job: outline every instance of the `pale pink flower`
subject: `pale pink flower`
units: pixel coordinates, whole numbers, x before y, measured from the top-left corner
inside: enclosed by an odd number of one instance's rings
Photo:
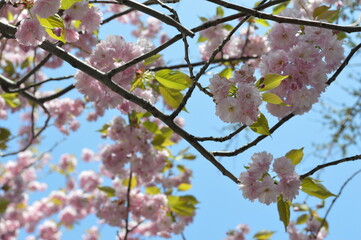
[[[59,216],[61,223],[65,226],[69,227],[73,225],[73,224],[77,219],[77,215],[78,215],[75,209],[69,206],[66,207],[60,211]]]
[[[80,187],[86,192],[90,192],[94,191],[98,187],[101,182],[101,180],[100,178],[94,171],[90,170],[88,171],[83,171],[79,174],[78,178],[79,178]]]
[[[276,202],[279,195],[279,192],[276,184],[275,184],[273,179],[268,175],[266,175],[260,183],[259,192],[259,196],[258,198],[259,202],[264,203],[268,205],[274,202]]]
[[[276,158],[273,164],[273,171],[277,173],[279,177],[280,178],[284,178],[289,177],[293,175],[295,170],[295,166],[292,164],[291,160],[285,157]]]
[[[36,0],[33,7],[31,9],[33,16],[39,15],[42,18],[46,18],[50,16],[54,15],[58,12],[60,5],[61,0]]]
[[[94,6],[90,8],[86,8],[85,12],[87,13],[81,18],[81,26],[80,26],[83,30],[88,32],[90,33],[97,30],[99,27],[102,21],[102,14],[98,8]]]
[[[58,228],[56,223],[54,221],[46,220],[44,223],[39,226],[39,234],[41,239],[46,240],[60,240],[62,235]]]
[[[79,1],[81,2],[77,2],[73,4],[72,5],[72,6],[64,11],[64,14],[70,17],[71,19],[76,20],[80,20],[86,15],[88,7],[88,1]]]
[[[40,25],[37,19],[24,19],[20,24],[15,35],[16,38],[19,43],[26,46],[36,46],[42,43],[45,39],[45,32],[44,28]]]
[[[241,181],[240,182],[239,186],[243,193],[243,196],[251,201],[253,201],[259,197],[261,192],[260,185],[260,183],[252,176],[247,172],[242,172],[239,179]]]
[[[229,90],[232,84],[231,83],[229,80],[223,77],[221,77],[217,74],[211,78],[209,79],[210,83],[209,88],[212,94],[213,94],[213,98],[217,101],[227,97],[229,93]]]
[[[232,123],[240,122],[240,117],[242,113],[242,109],[240,107],[238,99],[232,97],[228,97],[220,100],[218,102],[216,106],[216,115],[220,117],[221,120],[225,122]]]
[[[278,184],[278,188],[280,192],[283,196],[285,200],[287,200],[291,201],[298,195],[301,184],[301,182],[298,175],[295,172],[292,176],[288,176],[284,178],[282,178],[280,182]]]
[[[273,156],[270,154],[266,152],[259,152],[261,153],[256,153],[251,157],[252,161],[249,165],[249,167],[247,170],[251,176],[255,178],[255,179],[259,179],[265,173],[269,171],[270,165],[273,159]]]

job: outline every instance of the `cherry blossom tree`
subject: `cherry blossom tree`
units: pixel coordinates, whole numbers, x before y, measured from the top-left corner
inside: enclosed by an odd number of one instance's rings
[[[300,172],[295,168],[303,164],[304,155],[312,150],[301,148],[285,149],[285,155],[276,155],[254,146],[282,130],[282,126],[310,111],[330,85],[340,80],[339,76],[346,68],[361,46],[358,35],[361,31],[357,17],[361,1],[335,0],[266,0],[244,4],[239,1],[207,0],[203,3],[213,4],[214,10],[210,15],[192,19],[192,27],[182,23],[187,12],[178,11],[176,5],[186,0],[150,0],[143,2],[132,0],[91,1],[87,0],[0,0],[0,118],[5,120],[0,127],[0,145],[2,158],[0,180],[0,239],[16,239],[24,232],[28,239],[61,240],[63,229],[70,229],[90,215],[98,219],[82,238],[88,240],[102,239],[100,226],[108,225],[117,229],[115,239],[132,240],[153,237],[170,238],[178,234],[185,240],[184,230],[193,220],[200,205],[196,196],[186,192],[192,187],[192,169],[186,167],[185,161],[204,158],[229,180],[231,184],[237,185],[245,199],[268,205],[275,204],[280,220],[289,239],[325,239],[329,230],[327,216],[344,188],[361,170],[357,171],[347,179],[338,193],[329,191],[316,174],[329,167],[361,159],[361,155],[348,155],[348,148],[357,144],[359,124],[360,94],[356,86],[351,93],[356,102],[332,111],[323,110],[326,124],[331,126],[331,141],[325,140],[318,150],[327,152],[326,161],[314,163],[310,171]],[[58,159],[51,154],[57,143],[46,151],[37,151],[37,147],[47,144],[44,138],[48,129],[55,129],[65,136],[71,135],[90,122],[98,124],[99,149],[80,148],[81,159],[64,149]],[[213,113],[228,126],[226,136],[199,136],[185,128],[191,99],[198,95],[206,96],[215,109]],[[243,172],[233,173],[222,164],[220,157],[237,157],[251,151],[251,159],[236,164],[244,166]],[[205,142],[232,142],[243,134],[252,136],[245,145],[220,151],[209,147]],[[37,198],[36,194],[49,188],[47,181],[40,177],[45,171],[66,180],[61,188],[51,189],[45,197]],[[250,230],[246,222],[224,234],[226,240],[245,239]],[[300,191],[314,199],[321,199],[323,203],[313,207],[300,199]],[[100,33],[108,26],[125,29],[123,35],[108,33],[102,38]],[[274,233],[272,229],[255,232],[254,239],[270,239]],[[342,159],[333,159],[331,153],[334,148],[342,149]],[[325,199],[332,202],[328,206],[326,216],[318,215],[318,210],[325,207]],[[116,113],[104,124],[99,122],[110,112]],[[189,147],[179,151],[174,150],[182,142],[186,142]],[[172,57],[163,53],[177,45]],[[21,119],[21,126],[13,127],[13,119]],[[94,166],[79,170],[80,165],[90,166]],[[51,71],[58,76],[47,77]],[[291,213],[302,212],[295,218]],[[72,74],[64,75],[71,68]],[[198,51],[194,58],[194,48]]]

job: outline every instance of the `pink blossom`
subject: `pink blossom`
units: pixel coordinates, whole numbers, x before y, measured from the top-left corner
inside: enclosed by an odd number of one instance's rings
[[[99,238],[99,230],[97,226],[94,226],[92,227],[85,232],[87,233],[83,235],[82,238],[84,240],[98,240]]]
[[[278,184],[278,188],[282,195],[283,195],[284,199],[291,201],[298,195],[300,186],[301,186],[301,182],[299,178],[298,174],[294,173],[293,175],[282,178],[280,182]]]
[[[77,164],[77,160],[76,160],[75,156],[67,154],[62,154],[59,163],[59,167],[62,171],[67,172],[72,172],[75,168]]]
[[[80,187],[86,192],[90,192],[94,191],[98,187],[101,182],[101,180],[97,174],[94,171],[90,170],[88,171],[83,171],[79,174],[78,179],[79,177]]]
[[[62,235],[58,228],[56,223],[54,221],[46,220],[44,223],[39,226],[39,234],[41,239],[46,240],[60,240]]]
[[[102,21],[102,14],[97,7],[94,6],[90,8],[86,8],[85,12],[86,12],[84,16],[81,19],[81,26],[80,26],[83,30],[88,32],[90,33],[97,30],[99,27]],[[83,9],[82,9],[83,11],[85,10]]]
[[[239,105],[239,101],[235,98],[231,97],[226,97],[228,98],[224,98],[219,101],[218,102],[216,106],[216,115],[220,117],[221,120],[225,122],[232,123],[239,122],[242,111]]]
[[[60,211],[59,216],[60,220],[62,224],[68,227],[72,226],[73,224],[77,219],[77,215],[78,215],[74,208],[73,208],[69,206],[66,207]]]
[[[46,18],[50,16],[54,15],[58,12],[60,5],[61,0],[36,0],[33,7],[32,6],[31,11],[34,16],[38,15],[42,18]]]
[[[37,19],[24,19],[20,24],[15,35],[16,38],[19,43],[26,46],[36,46],[43,42],[45,39],[45,32],[44,28],[40,25]]]
[[[273,171],[277,173],[280,178],[286,178],[290,176],[293,176],[295,170],[295,166],[292,164],[291,160],[285,157],[276,158],[273,164]]]
[[[259,197],[260,193],[260,183],[252,176],[247,172],[242,172],[239,179],[241,181],[240,182],[239,186],[243,193],[243,197],[248,199],[251,201],[253,201]]]
[[[72,6],[64,11],[64,14],[72,19],[76,20],[80,20],[86,15],[88,11],[86,10],[89,8],[88,5],[89,4],[88,1],[79,1],[81,2],[77,2],[73,4],[72,5]]]
[[[259,192],[259,196],[258,198],[259,202],[264,203],[268,205],[273,202],[276,202],[279,195],[279,192],[276,184],[275,184],[273,179],[268,175],[267,175],[262,179],[264,180],[260,183]]]
[[[232,85],[230,81],[227,79],[223,77],[220,77],[217,73],[216,75],[215,75],[209,80],[210,82],[209,88],[215,100],[218,101],[222,99],[227,97],[229,93],[229,89],[231,86]]]
[[[249,165],[248,171],[250,175],[251,176],[255,179],[257,179],[261,178],[263,174],[269,171],[270,165],[273,159],[273,156],[270,154],[266,152],[259,152],[261,153],[256,153],[251,157],[252,161]]]

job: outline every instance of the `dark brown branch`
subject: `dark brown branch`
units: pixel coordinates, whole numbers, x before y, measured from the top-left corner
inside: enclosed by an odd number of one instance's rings
[[[328,85],[335,81],[338,76],[348,64],[350,60],[353,56],[361,47],[361,43],[360,43],[350,51],[350,52],[346,58],[341,65],[333,75],[327,82]]]
[[[318,21],[301,19],[281,16],[269,14],[256,10],[231,3],[221,0],[206,0],[212,2],[219,5],[242,12],[261,19],[266,19],[280,23],[285,23],[299,25],[309,26],[328,29],[346,32],[348,33],[357,32],[361,32],[361,26],[345,26],[323,22]]]
[[[127,216],[125,220],[125,235],[123,240],[127,240],[128,235],[130,231],[129,230],[129,225],[130,209],[131,205],[130,200],[131,200],[130,196],[132,179],[132,171],[130,166],[130,168],[129,179],[126,198],[127,201],[126,206],[127,212]]]
[[[215,156],[226,156],[228,157],[235,156],[256,145],[261,141],[269,135],[262,135],[260,136],[259,136],[254,140],[245,145],[244,146],[233,151],[217,151],[211,153]],[[272,134],[272,133],[285,123],[290,119],[296,115],[293,114],[289,114],[283,118],[276,124],[271,128],[269,132]]]
[[[194,33],[190,30],[186,28],[182,25],[169,16],[168,16],[157,11],[141,3],[131,0],[116,0],[121,4],[123,4],[129,7],[131,7],[139,11],[143,12],[160,20],[165,23],[174,27],[180,32],[189,36],[193,37]]]
[[[259,56],[243,56],[245,57],[230,58],[226,59],[222,58],[218,59],[214,59],[211,64],[222,63],[232,62],[239,61],[245,61],[259,58]],[[177,69],[181,68],[188,67],[188,66],[187,62],[186,64],[180,64],[167,66],[163,66],[153,67],[147,70],[149,70],[156,71],[164,69]],[[205,65],[206,61],[198,61],[200,62],[196,62],[190,63],[193,67]]]
[[[337,165],[341,163],[352,161],[359,160],[361,159],[361,153],[360,155],[356,155],[351,157],[344,158],[336,161],[334,161],[324,164],[319,165],[315,167],[315,168],[308,172],[300,176],[300,178],[301,180],[307,177],[312,175],[319,170],[327,167]]]
[[[247,127],[246,125],[243,125],[230,134],[226,136],[222,137],[196,137],[194,138],[198,141],[206,141],[223,142],[229,140],[239,133]]]
[[[57,98],[61,96],[75,88],[76,87],[72,84],[70,84],[70,85],[56,93],[52,95],[45,97],[37,99],[42,103],[45,103],[46,102]]]

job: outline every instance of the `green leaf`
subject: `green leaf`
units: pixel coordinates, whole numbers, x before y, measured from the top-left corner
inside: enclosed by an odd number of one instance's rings
[[[268,20],[262,19],[255,19],[254,22],[260,25],[265,27],[269,27],[271,25],[266,21]]]
[[[175,90],[179,90],[179,91],[183,90],[187,88],[192,85],[192,80],[185,74],[179,71],[166,69],[162,69],[164,70],[157,71],[155,75],[156,80],[162,85],[167,88],[169,88]]]
[[[228,30],[226,31],[231,31],[234,27],[233,26],[229,24],[226,24],[222,26],[222,28]]]
[[[155,195],[161,192],[159,188],[155,186],[149,186],[151,187],[146,187],[145,190],[146,193],[149,194]]]
[[[65,10],[71,7],[74,3],[82,1],[83,0],[61,0],[61,4],[60,9]]]
[[[159,89],[160,93],[163,97],[165,101],[169,106],[173,108],[177,108],[182,101],[183,99],[183,94],[178,91],[175,91],[171,89],[163,87],[164,86],[159,86]]]
[[[131,180],[128,178],[123,180],[122,183],[124,186],[128,187],[130,183],[130,189],[132,189],[136,187],[137,185],[137,181],[136,177],[133,176],[131,179]],[[129,180],[131,181],[129,184]]]
[[[168,201],[168,206],[172,212],[182,216],[193,216],[196,208],[195,206],[198,202],[195,197],[190,195],[182,196],[177,196],[169,195],[168,197],[167,195]]]
[[[97,132],[99,132],[103,134],[107,134],[108,132],[108,128],[111,126],[108,124],[104,124],[101,129],[97,130]]]
[[[63,20],[58,14],[56,14],[47,18],[42,18],[37,15],[38,20],[40,24],[40,25],[44,27],[46,32],[50,35],[49,36],[56,40],[63,41],[61,42],[66,43],[65,36],[65,28]],[[53,29],[56,28],[61,28],[62,30],[61,36],[58,36],[53,33]]]
[[[143,122],[143,126],[150,132],[154,134],[159,133],[160,131],[157,124],[153,122],[148,121],[144,121],[146,122]]]
[[[186,183],[182,183],[178,186],[178,190],[181,191],[185,191],[189,190],[192,186],[191,184]]]
[[[282,194],[278,199],[277,206],[279,215],[279,219],[283,222],[285,229],[285,231],[287,231],[287,227],[289,223],[290,219],[290,211],[291,203],[288,201],[283,201],[283,199]]]
[[[280,98],[280,97],[273,93],[267,92],[262,94],[262,100],[268,103],[279,105],[286,106],[292,106],[287,104]]]
[[[18,97],[18,93],[3,93],[5,94],[0,94],[0,95],[11,108],[15,108],[19,106],[21,103]]]
[[[253,236],[254,239],[261,240],[266,240],[270,239],[275,232],[273,231],[266,230],[262,230],[258,232]]]
[[[325,199],[332,196],[336,196],[336,195],[327,190],[326,187],[321,184],[320,181],[317,180],[310,177],[309,177],[302,179],[301,188],[302,186],[301,190],[309,195],[316,197],[320,199]]]
[[[272,74],[268,74],[262,77],[257,81],[255,85],[261,92],[270,90],[275,88],[279,86],[283,80],[287,78],[289,76],[284,76],[277,74],[270,73]]]
[[[264,135],[270,135],[268,121],[265,116],[261,113],[260,114],[260,115],[255,123],[254,123],[250,126],[251,130],[259,134]]]
[[[189,160],[193,160],[197,157],[195,155],[188,153],[183,155],[183,159]]]
[[[293,149],[286,153],[285,157],[291,160],[293,165],[296,165],[300,163],[303,158],[304,155],[303,150],[305,148],[302,148],[298,149]]]
[[[6,149],[7,147],[6,142],[7,142],[9,137],[11,134],[11,133],[8,129],[0,127],[0,149]]]
[[[209,20],[207,18],[203,17],[199,17],[199,19],[203,22],[207,22]]]
[[[15,72],[15,68],[12,62],[8,60],[6,60],[5,59],[6,65],[3,69],[8,75],[9,76],[13,75]]]
[[[154,62],[159,59],[162,55],[158,54],[157,54],[155,55],[154,55],[144,60],[144,65],[148,65]]]
[[[224,16],[224,12],[222,7],[220,6],[219,5],[216,9],[216,15],[220,17],[223,17]]]
[[[309,215],[307,214],[303,214],[297,218],[296,223],[297,224],[303,224],[307,222],[308,222],[309,218]]]
[[[313,18],[315,19],[319,16],[326,12],[327,12],[327,11],[330,7],[323,5],[322,6],[315,8],[313,12]]]
[[[345,32],[341,31],[337,34],[337,40],[342,40],[346,38],[347,36]]]
[[[99,186],[98,189],[103,192],[107,194],[108,197],[114,197],[115,195],[115,189],[111,187],[107,186]]]
[[[197,41],[198,43],[207,41],[208,39],[208,38],[201,36],[200,35]]]
[[[5,198],[0,198],[0,214],[4,213],[6,210],[8,205],[9,205],[10,202],[11,201]]]
[[[282,3],[278,5],[276,5],[273,9],[273,10],[272,14],[275,15],[276,15],[286,8],[287,6],[290,2],[289,0],[288,2]]]
[[[220,72],[219,75],[221,77],[227,78],[228,79],[232,78],[233,72],[231,68],[226,68]]]

